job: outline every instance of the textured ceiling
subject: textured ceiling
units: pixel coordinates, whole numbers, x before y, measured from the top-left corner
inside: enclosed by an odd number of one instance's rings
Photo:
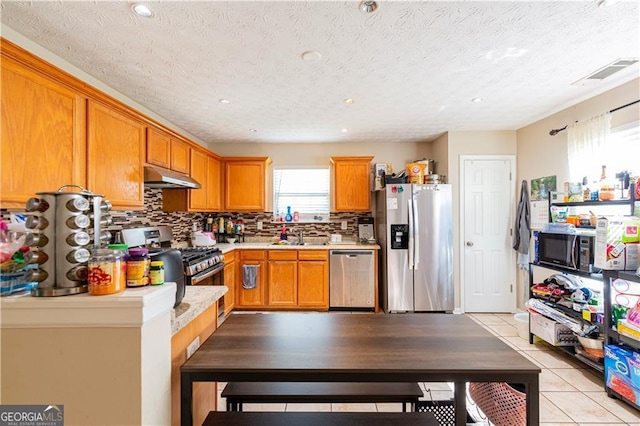
[[[360,11],[357,2],[211,1],[144,1],[155,13],[149,20],[133,14],[127,1],[1,1],[2,23],[206,142],[411,142],[432,140],[444,132],[458,130],[516,130],[565,107],[635,78],[640,74],[638,64],[592,87],[571,84],[619,58],[640,57],[640,14],[638,1],[625,1],[599,8],[596,1],[528,2],[435,2],[379,1],[379,9],[370,15]],[[304,61],[300,55],[307,50],[321,53],[319,61]],[[473,97],[483,97],[483,103],[471,103]],[[356,100],[352,105],[344,102],[347,97]]]

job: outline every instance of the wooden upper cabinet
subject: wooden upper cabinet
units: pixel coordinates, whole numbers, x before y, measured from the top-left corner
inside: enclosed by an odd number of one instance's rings
[[[207,210],[207,195],[206,184],[208,177],[208,154],[204,151],[192,148],[191,151],[191,177],[201,184],[202,188],[189,190],[189,210],[202,211]]]
[[[87,127],[88,189],[94,193],[101,194],[112,203],[114,210],[129,210],[142,209],[144,204],[143,185],[143,167],[145,156],[145,126],[124,113],[89,99],[87,113]]]
[[[206,185],[207,197],[207,205],[209,211],[220,211],[222,206],[222,200],[221,193],[222,189],[221,180],[221,167],[220,160],[217,158],[212,156],[208,156],[208,177],[206,181],[203,185]]]
[[[86,186],[86,151],[85,110],[86,98],[66,87],[61,85],[39,73],[30,70],[8,59],[4,41],[2,45],[0,109],[1,113],[0,168],[0,207],[24,209],[26,201],[37,192],[55,191],[65,184],[74,184]]]
[[[190,176],[201,184],[202,188],[198,189],[163,189],[163,210],[168,211],[183,211],[206,212],[221,211],[221,180],[220,159],[216,156],[210,154],[203,149],[190,148]]]
[[[172,137],[171,142],[170,169],[181,173],[190,174],[190,149],[189,145],[185,142],[178,139]]]
[[[190,148],[188,143],[176,138],[161,130],[151,127],[147,128],[146,159],[147,163],[155,165],[182,173],[189,174],[190,170]]]
[[[334,207],[335,211],[371,211],[371,206],[370,176],[371,170],[371,161],[374,157],[331,157],[331,161],[334,166]]]
[[[267,189],[271,181],[268,174],[270,170],[271,159],[268,157],[223,157],[225,169],[224,178],[224,207],[226,211],[242,211],[259,212],[266,211],[267,207]]]
[[[169,135],[159,130],[151,127],[147,129],[146,152],[146,162],[155,165],[169,169],[171,160],[170,156],[171,152],[171,139]]]

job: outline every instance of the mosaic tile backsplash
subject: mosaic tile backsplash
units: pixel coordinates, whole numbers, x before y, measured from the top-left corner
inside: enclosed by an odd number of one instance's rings
[[[245,241],[258,241],[270,238],[280,234],[282,223],[272,223],[273,214],[269,212],[247,213],[234,213],[230,212],[214,213],[164,212],[162,208],[162,189],[145,188],[144,211],[111,211],[113,225],[105,229],[112,230],[150,226],[167,225],[172,227],[175,243],[190,243],[193,224],[197,224],[198,229],[203,229],[204,222],[209,215],[217,218],[221,216],[234,221],[241,220],[245,223]],[[357,218],[362,216],[371,217],[371,213],[348,212],[330,213],[330,223],[286,223],[288,229],[303,229],[305,238],[328,238],[331,233],[339,233],[346,237],[357,237]],[[347,221],[348,229],[342,231],[341,226],[342,221]],[[257,226],[258,221],[263,221],[263,229],[258,231]]]

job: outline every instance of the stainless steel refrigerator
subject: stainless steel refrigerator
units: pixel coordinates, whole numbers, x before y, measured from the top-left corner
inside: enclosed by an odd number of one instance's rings
[[[381,249],[380,269],[381,306],[385,312],[451,312],[454,307],[453,274],[453,236],[452,187],[448,184],[419,185],[413,184],[390,184],[376,194],[376,207],[377,233]]]

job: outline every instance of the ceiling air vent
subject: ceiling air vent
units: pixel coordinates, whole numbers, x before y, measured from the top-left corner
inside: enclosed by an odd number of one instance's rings
[[[627,67],[639,62],[639,58],[625,58],[623,59],[619,59],[611,63],[589,75],[573,83],[573,85],[592,85],[597,84],[608,77],[622,70]]]

